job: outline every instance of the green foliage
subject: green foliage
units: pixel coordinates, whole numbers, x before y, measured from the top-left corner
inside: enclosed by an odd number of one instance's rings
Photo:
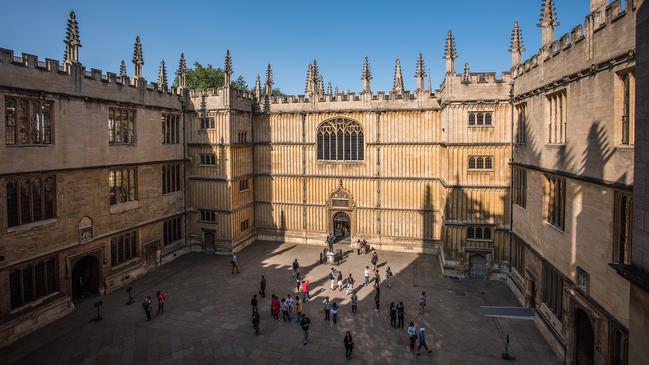
[[[191,90],[202,90],[214,88],[215,89],[223,86],[225,73],[222,68],[214,68],[210,63],[206,67],[195,61],[193,68],[188,68],[186,72],[186,87]],[[248,86],[245,80],[242,76],[240,76],[232,82],[231,86],[235,89],[244,91],[248,90]],[[178,85],[177,75],[174,82],[174,86]]]
[[[272,95],[275,96],[284,96],[285,94],[278,88],[273,88],[272,91]]]

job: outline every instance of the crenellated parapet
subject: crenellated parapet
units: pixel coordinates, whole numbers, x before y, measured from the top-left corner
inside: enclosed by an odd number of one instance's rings
[[[468,63],[465,67],[465,72],[461,74],[447,74],[441,84],[438,96],[442,106],[455,102],[499,102],[508,101],[510,96],[512,77],[510,72],[504,72],[499,75],[495,72],[468,72]]]
[[[127,103],[143,103],[145,99],[147,103],[157,104],[167,107],[173,102],[175,107],[179,107],[178,98],[182,94],[174,87],[167,87],[161,86],[157,83],[150,83],[143,79],[130,78],[93,68],[89,70],[80,63],[65,66],[57,60],[49,59],[39,60],[37,56],[23,53],[19,56],[14,55],[12,50],[0,48],[0,87],[43,93],[58,94],[103,100],[112,100]],[[160,103],[155,102],[160,99]]]
[[[531,56],[525,61],[512,67],[512,76],[516,81],[517,94],[527,92],[540,82],[547,84],[555,82],[567,77],[582,75],[592,72],[596,72],[611,62],[623,62],[627,59],[634,58],[633,51],[635,47],[635,15],[638,5],[643,0],[630,0],[624,1],[616,0],[605,6],[596,8],[593,12],[586,16],[584,24],[577,25],[568,33],[542,47],[537,53]]]

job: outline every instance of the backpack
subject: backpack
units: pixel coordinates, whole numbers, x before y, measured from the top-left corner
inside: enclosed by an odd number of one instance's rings
[[[329,275],[330,280],[333,280],[334,278],[334,273],[332,272],[330,272]]]

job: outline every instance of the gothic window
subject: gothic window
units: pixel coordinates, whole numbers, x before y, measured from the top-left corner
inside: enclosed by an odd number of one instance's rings
[[[110,205],[114,205],[126,202],[137,200],[137,169],[133,167],[131,168],[110,170],[108,179],[110,192]]]
[[[131,260],[137,257],[137,231],[130,231],[111,238],[111,264],[113,267]]]
[[[53,121],[53,102],[48,100],[11,97],[5,97],[5,143],[8,145],[20,145],[51,144],[53,131],[52,127]]]
[[[548,136],[547,141],[551,144],[562,144],[566,143],[567,113],[567,100],[566,89],[547,96],[546,99],[546,110],[548,114]]]
[[[180,140],[180,116],[176,114],[162,114],[162,126],[163,144],[178,144]]]
[[[172,164],[168,165],[162,165],[162,193],[165,194],[175,192],[181,190],[180,177],[180,164]]]
[[[524,276],[525,260],[525,253],[526,247],[524,241],[520,238],[514,234],[512,241],[512,251],[511,266],[516,269],[521,276]]]
[[[7,207],[8,227],[12,227],[45,220],[50,219],[55,217],[55,176],[46,176],[44,177],[31,177],[9,178],[6,185],[7,191]]]
[[[249,189],[249,181],[248,179],[244,179],[239,181],[239,191],[241,192],[245,191]]]
[[[200,221],[203,222],[212,223],[216,222],[216,211],[212,210],[208,210],[202,209],[200,211]]]
[[[490,227],[478,226],[470,226],[468,227],[467,228],[467,239],[472,240],[491,240],[492,236],[491,228]]]
[[[617,191],[615,192],[614,223],[614,243],[613,262],[617,263],[626,264],[630,263],[632,228],[632,214],[633,210],[631,194]]]
[[[610,364],[615,365],[624,365],[628,364],[628,333],[624,330],[618,327],[615,323],[610,322],[609,329],[609,336],[610,356],[611,360]]]
[[[199,118],[200,122],[200,129],[214,129],[215,127],[215,122],[214,118],[208,117],[201,117]]]
[[[493,170],[493,160],[491,156],[470,156],[468,159],[468,170]]]
[[[54,257],[31,263],[23,267],[11,271],[9,276],[10,292],[10,305],[13,310],[31,302],[58,291],[58,274]]]
[[[180,216],[173,218],[168,220],[164,222],[163,227],[163,244],[168,245],[176,242],[177,241],[181,240],[182,236],[182,221]]]
[[[546,221],[556,227],[562,230],[564,229],[565,215],[565,201],[566,185],[565,178],[546,174],[545,191],[546,212],[545,213]]]
[[[513,203],[523,208],[527,207],[526,206],[526,199],[527,177],[527,172],[524,168],[518,167],[513,167],[513,188],[512,195]]]
[[[216,165],[216,158],[215,154],[211,153],[207,153],[209,154],[200,154],[200,164],[203,165]]]
[[[472,126],[476,124],[476,113],[472,112],[469,113],[469,118],[468,123],[471,127]]]
[[[135,110],[123,108],[109,108],[109,116],[108,120],[109,134],[109,144],[135,144]]]
[[[563,279],[556,269],[552,268],[548,263],[544,263],[543,268],[543,295],[542,297],[543,301],[551,311],[555,314],[558,319],[561,319],[562,315],[563,289]]]
[[[633,136],[635,117],[635,74],[633,70],[618,74],[618,84],[620,85],[618,95],[619,122],[621,132],[620,139],[620,143],[624,145],[633,145],[634,135]]]
[[[357,161],[364,160],[364,133],[361,127],[357,122],[348,119],[340,118],[336,118],[325,122],[320,125],[317,132],[317,156],[318,160],[329,161]]]
[[[485,113],[484,114],[484,124],[487,125],[492,125],[492,114],[491,112],[487,112]]]
[[[250,228],[249,219],[245,219],[240,222],[240,232],[243,232],[249,229]]]
[[[517,115],[516,136],[516,144],[521,145],[526,145],[526,104],[521,104],[516,106]]]
[[[469,164],[469,169],[476,169],[476,158],[474,157],[469,157],[468,166]]]

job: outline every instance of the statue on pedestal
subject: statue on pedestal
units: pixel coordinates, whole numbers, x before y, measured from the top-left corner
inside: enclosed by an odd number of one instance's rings
[[[326,241],[328,245],[329,252],[333,252],[334,250],[335,236],[334,234],[330,232],[327,236]]]

